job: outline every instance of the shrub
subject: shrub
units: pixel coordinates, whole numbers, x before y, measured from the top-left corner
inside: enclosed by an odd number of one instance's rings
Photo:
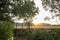
[[[0,22],[0,40],[7,40],[12,37],[13,33],[13,24],[9,22]]]
[[[51,35],[52,40],[60,40],[60,33],[59,29],[55,29],[50,32],[50,37]]]
[[[28,34],[27,40],[60,40],[60,31],[57,29],[53,29],[55,30],[51,30],[51,32],[48,32],[44,30],[39,30],[32,32],[29,36]]]
[[[15,38],[17,34],[18,37],[23,37],[23,36],[27,37],[31,32],[27,30],[21,31],[23,30],[18,30],[16,31],[15,29],[14,34]]]
[[[36,30],[31,32],[29,31],[18,31],[18,36],[19,34],[21,38],[23,36],[28,38],[26,39],[28,40],[60,40],[60,31],[58,29],[54,29],[50,31],[42,30]],[[22,36],[22,34],[23,34],[23,35]]]
[[[42,30],[39,30],[35,31],[28,36],[27,39],[28,40],[47,40],[48,38],[49,33],[46,31]]]

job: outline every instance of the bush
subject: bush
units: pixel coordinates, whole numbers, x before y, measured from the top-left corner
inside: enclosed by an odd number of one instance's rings
[[[0,40],[7,40],[12,37],[13,33],[13,24],[9,22],[0,22]]]
[[[22,36],[27,37],[31,32],[27,30],[21,31],[23,30],[18,30],[16,31],[15,29],[14,33],[14,37],[16,37],[16,35],[19,37],[24,37]]]
[[[27,39],[30,40],[44,40],[48,39],[48,37],[49,33],[43,30],[39,30],[35,31],[28,36]]]
[[[23,36],[27,37],[27,36],[31,34],[33,32],[26,30],[28,31],[24,31],[23,34]]]
[[[60,40],[60,33],[58,29],[55,29],[50,32],[48,32],[44,30],[39,30],[32,32],[29,36],[28,34],[27,40]]]
[[[60,31],[58,29],[54,29],[50,31],[42,30],[37,30],[30,32],[32,31],[25,31],[27,30],[23,31],[16,31],[18,32],[17,35],[18,36],[22,37],[22,36],[27,38],[27,40],[60,40]]]
[[[59,29],[55,29],[50,32],[50,37],[51,35],[52,40],[60,40],[60,33]]]

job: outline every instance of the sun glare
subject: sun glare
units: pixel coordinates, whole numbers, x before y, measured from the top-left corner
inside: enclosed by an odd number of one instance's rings
[[[41,21],[40,23],[38,20],[31,22],[35,25],[37,25],[44,22]]]
[[[36,25],[41,24],[39,23],[43,23],[56,24],[60,24],[60,20],[59,20],[55,18],[56,19],[51,19],[52,15],[53,14],[55,14],[48,11],[45,11],[42,5],[42,1],[40,0],[34,0],[34,1],[36,5],[34,6],[39,7],[39,14],[35,15],[34,19],[33,17],[33,22],[32,23]],[[21,20],[18,21],[17,19],[16,22],[24,23],[22,22],[24,22],[22,18]],[[45,20],[43,19],[47,17],[51,18],[49,20]]]
[[[48,12],[44,12],[46,11],[43,9],[41,2],[42,4],[41,0],[35,0],[36,7],[39,7],[39,14],[37,15],[33,18],[33,22],[32,23],[36,25],[40,23],[44,23],[45,22],[44,19],[46,16],[50,16],[52,15]]]
[[[32,23],[36,25],[41,24],[39,23],[44,23],[44,20],[42,18],[41,19],[39,15],[37,15],[33,18],[33,22]]]
[[[36,25],[40,23],[40,22],[36,20],[36,21],[31,22]]]
[[[37,8],[38,6],[39,8],[39,14],[37,15],[33,18],[33,22],[32,23],[36,25],[40,23],[44,23],[55,24],[60,24],[60,20],[56,19],[57,18],[53,19],[52,18],[51,19],[52,15],[56,13],[52,13],[48,11],[45,11],[42,5],[42,1],[40,0],[34,0]],[[43,19],[47,17],[51,18],[50,19],[51,20],[45,20]]]

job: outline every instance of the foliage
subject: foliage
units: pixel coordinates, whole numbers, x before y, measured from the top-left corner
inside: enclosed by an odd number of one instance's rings
[[[27,36],[31,34],[31,31],[30,31],[26,30],[28,31],[23,32],[23,35],[27,37]]]
[[[42,4],[44,7],[44,8],[48,10],[50,8],[52,9],[49,11],[54,12],[52,11],[56,12],[59,12],[60,11],[59,7],[60,5],[59,4],[60,0],[42,0]]]
[[[35,7],[35,4],[34,1],[31,1],[31,0],[18,0],[18,1],[16,0],[17,2],[15,3],[16,5],[14,5],[14,9],[13,12],[19,16],[21,17],[31,17],[34,16],[36,12],[38,12],[36,7]],[[19,2],[19,3],[18,3]],[[22,13],[22,14],[21,14]]]
[[[32,17],[38,12],[38,8],[34,6],[36,5],[35,4],[34,1],[28,0],[0,0],[0,40],[6,40],[12,36],[12,30],[13,26],[11,25],[13,25],[12,20],[13,17],[17,17],[26,19],[30,17]],[[10,22],[11,22],[11,23],[10,24]]]
[[[7,21],[3,22],[0,22],[0,40],[7,40],[12,37],[13,33],[13,24],[10,22],[5,22]]]
[[[11,18],[14,17],[18,16],[20,18],[25,18],[26,19],[30,17],[33,17],[35,14],[36,13],[38,12],[38,8],[34,6],[36,5],[35,4],[34,1],[28,0],[0,0],[0,21],[7,21],[5,20],[10,21],[11,21]]]
[[[15,30],[14,34],[15,38],[16,36],[19,37],[28,37],[26,36],[30,35],[31,32],[27,30],[23,31],[20,30],[18,31]]]
[[[30,31],[24,31],[21,33],[21,30],[20,33],[18,32],[20,36],[19,37],[26,37],[27,38],[27,40],[60,40],[60,32],[59,29],[56,29],[56,28],[52,30],[49,31],[46,31],[46,30],[35,30],[30,32]],[[23,35],[22,34],[23,34]]]
[[[55,16],[60,17],[60,0],[42,0],[42,4],[44,9],[47,10],[48,10],[53,13],[55,13],[55,15],[52,15],[52,18],[57,17]],[[59,17],[59,19],[60,19],[60,18]]]
[[[60,40],[60,33],[59,29],[53,29],[55,30],[51,31],[50,36],[52,40]]]
[[[48,35],[48,32],[42,30],[38,30],[33,32],[31,32],[33,33],[29,35],[27,39],[30,40],[46,40]]]
[[[27,40],[60,40],[60,32],[58,30],[54,29],[54,30],[49,31],[51,32],[43,30],[39,30],[32,32],[29,36],[28,34]]]

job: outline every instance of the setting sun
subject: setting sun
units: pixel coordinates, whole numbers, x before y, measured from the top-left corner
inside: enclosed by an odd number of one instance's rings
[[[41,19],[39,15],[37,15],[33,18],[33,22],[32,23],[36,25],[41,24],[39,23],[44,23],[44,21],[42,17]]]
[[[37,19],[36,21],[31,22],[36,25],[40,23]]]

